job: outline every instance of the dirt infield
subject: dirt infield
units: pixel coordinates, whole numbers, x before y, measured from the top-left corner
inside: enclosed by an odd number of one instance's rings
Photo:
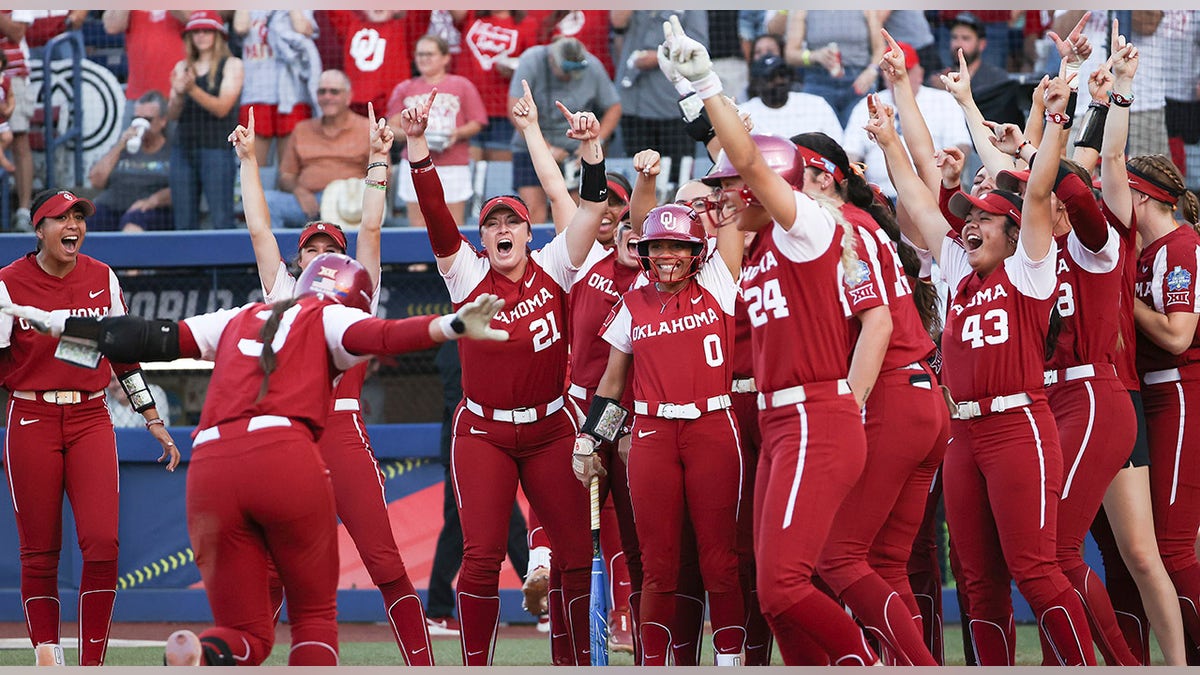
[[[184,627],[199,631],[205,628],[205,624],[194,624],[147,622],[113,623],[110,639],[147,640],[163,641],[174,631]],[[390,627],[381,623],[339,623],[339,642],[390,642],[394,640]],[[538,632],[533,624],[523,624],[513,625],[501,624],[499,638],[534,638],[546,635]],[[18,638],[27,635],[25,624],[16,622],[0,622],[0,638]],[[290,627],[286,624],[279,624],[276,630],[276,639],[279,644],[290,644]],[[64,621],[62,625],[62,637],[77,637],[77,623]],[[457,640],[456,636],[432,637],[435,640]]]

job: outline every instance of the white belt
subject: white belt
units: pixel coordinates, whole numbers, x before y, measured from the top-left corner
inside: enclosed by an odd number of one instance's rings
[[[808,398],[816,394],[818,390],[826,390],[834,392],[838,395],[847,395],[853,393],[846,379],[838,379],[835,389],[828,386],[820,386],[828,383],[818,383],[787,388],[768,393],[760,393],[758,397],[758,408],[762,410],[796,404],[805,402]]]
[[[527,408],[508,410],[487,408],[469,399],[465,399],[465,405],[467,409],[478,416],[497,421],[518,424],[526,424],[535,422],[560,410],[564,407],[565,402],[563,397],[559,396],[548,404]]]
[[[12,391],[12,397],[20,399],[34,401],[39,400],[59,405],[72,405],[104,396],[104,390],[92,392],[85,392],[73,390],[51,390],[49,391]]]
[[[1146,385],[1154,385],[1173,382],[1179,382],[1181,379],[1181,374],[1178,368],[1168,369],[1148,372],[1143,376],[1143,380]]]
[[[279,427],[289,427],[292,423],[290,419],[286,417],[273,415],[262,415],[249,418],[245,431],[252,432],[266,428]],[[193,448],[203,443],[219,439],[221,435],[218,425],[200,430],[196,433],[192,444]]]
[[[752,377],[750,378],[734,379],[732,382],[731,392],[740,394],[757,392],[755,379]]]
[[[588,389],[577,384],[571,383],[568,388],[569,395],[581,401],[586,401],[588,398]]]
[[[1031,405],[1033,401],[1027,393],[1021,393],[991,398],[990,403],[985,410],[978,401],[970,401],[957,403],[957,414],[954,418],[962,420],[977,418],[990,413],[1002,413],[1006,411]]]
[[[358,399],[354,398],[340,398],[335,400],[333,408],[334,411],[360,411],[360,404]]]
[[[1044,371],[1044,386],[1048,387],[1059,382],[1064,382],[1087,378],[1095,377],[1096,373],[1095,365],[1089,364],[1079,366],[1069,367],[1065,369]]]
[[[667,403],[656,403],[654,412],[650,411],[651,403],[644,401],[634,401],[634,412],[638,415],[650,415],[656,417],[668,419],[696,419],[706,412],[712,412],[729,408],[732,400],[728,394],[711,397],[702,402],[694,402],[685,404]]]

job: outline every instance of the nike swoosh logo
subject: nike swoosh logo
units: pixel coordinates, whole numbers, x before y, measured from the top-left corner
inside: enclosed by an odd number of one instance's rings
[[[100,295],[104,293],[104,290],[102,289],[103,290],[88,292],[89,298],[94,299],[98,297]]]
[[[103,637],[99,639],[89,639],[89,643],[94,644],[98,644],[103,643],[106,641]]]
[[[690,300],[692,304],[696,304],[699,302],[703,299],[703,296],[698,296]]]
[[[22,418],[18,421],[21,426],[25,426],[40,421],[40,418],[31,419]]]
[[[536,279],[536,274],[533,276],[527,281],[524,284],[527,289],[531,287],[533,283]]]
[[[476,656],[484,653],[484,650],[481,650],[477,651],[468,651],[468,656]]]
[[[487,435],[487,431],[477,429],[473,426],[469,428],[470,433],[474,435]]]
[[[409,651],[413,655],[417,655],[426,650],[423,646],[422,648],[414,650]]]
[[[627,581],[622,581],[618,582],[618,585],[623,587],[626,586],[631,586],[631,582]]]
[[[554,633],[556,634],[552,634],[552,639],[557,639],[566,637],[569,633],[560,633],[562,634]]]
[[[654,430],[646,431],[640,430],[637,432],[638,438],[644,438],[651,435],[655,434],[658,430]]]

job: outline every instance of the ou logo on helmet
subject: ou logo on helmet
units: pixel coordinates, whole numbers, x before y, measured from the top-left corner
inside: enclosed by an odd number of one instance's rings
[[[663,228],[669,231],[675,231],[680,228],[680,224],[676,219],[675,215],[669,211],[664,211],[659,216],[659,220]]]

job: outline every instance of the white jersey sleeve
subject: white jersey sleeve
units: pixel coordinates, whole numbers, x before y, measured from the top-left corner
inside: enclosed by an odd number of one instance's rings
[[[792,227],[786,230],[782,227],[772,227],[771,232],[776,244],[784,255],[794,262],[807,262],[817,258],[828,250],[839,227],[831,213],[824,207],[802,192],[794,191],[796,206],[796,220]]]
[[[459,248],[451,268],[442,275],[453,303],[463,302],[485,277],[490,269],[490,261],[485,257],[478,256],[475,250],[464,242]]]
[[[216,352],[222,333],[231,320],[250,305],[241,307],[225,309],[188,318],[182,321],[190,330],[200,350],[201,359],[211,361],[215,360]]]
[[[1082,244],[1073,229],[1069,234],[1067,240],[1067,249],[1072,257],[1083,270],[1095,274],[1101,274],[1113,271],[1119,265],[1121,237],[1111,225],[1106,228],[1107,240],[1099,252],[1092,251]]]
[[[584,278],[590,269],[610,255],[616,255],[615,249],[606,248],[597,242],[593,244],[583,265],[579,267],[579,272],[576,276],[577,279]]]
[[[340,370],[346,370],[369,359],[370,355],[357,355],[349,353],[342,344],[342,339],[347,329],[358,322],[372,317],[359,309],[334,303],[326,305],[322,310],[322,318],[326,342],[333,360],[334,366]]]
[[[532,259],[549,274],[562,289],[569,291],[578,277],[581,268],[572,265],[567,247],[566,229],[553,238],[547,245],[531,254]],[[592,249],[589,253],[589,257],[595,253],[600,244],[594,243]]]
[[[1041,261],[1030,261],[1022,245],[1018,243],[1016,252],[1004,261],[1005,269],[1015,288],[1025,295],[1040,300],[1049,299],[1057,290],[1057,243],[1052,240],[1049,252]]]
[[[608,342],[614,347],[627,354],[632,354],[632,316],[623,300],[616,309],[616,313],[606,327],[602,336],[604,340]]]
[[[972,272],[971,268],[967,260],[967,254],[962,242],[957,236],[946,236],[941,247],[941,259],[936,262],[942,273],[942,277],[952,292],[956,292],[962,280]]]
[[[696,278],[699,285],[714,296],[725,313],[729,315],[734,315],[734,307],[739,290],[738,281],[733,278],[728,267],[721,258],[719,252],[714,251],[699,271]]]
[[[289,299],[294,296],[296,283],[296,278],[288,271],[286,263],[282,260],[280,260],[273,287],[270,289],[263,288],[264,292],[263,303],[272,304],[281,300]]]
[[[11,345],[11,337],[15,318],[8,314],[0,313],[0,349],[6,348]],[[12,301],[10,293],[5,282],[0,281],[0,304],[7,305],[11,305]]]
[[[114,271],[110,267],[109,272],[109,295],[111,303],[108,316],[122,316],[126,314],[126,311],[123,300],[123,296],[119,281]]]

